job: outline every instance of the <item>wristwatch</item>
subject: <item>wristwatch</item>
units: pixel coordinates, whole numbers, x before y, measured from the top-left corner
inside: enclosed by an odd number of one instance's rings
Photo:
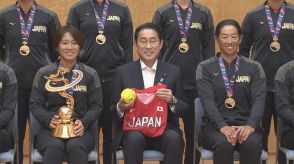
[[[176,104],[177,103],[177,99],[174,95],[173,97],[173,104]]]

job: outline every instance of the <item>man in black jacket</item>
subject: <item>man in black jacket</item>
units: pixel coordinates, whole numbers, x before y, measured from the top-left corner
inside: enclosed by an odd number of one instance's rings
[[[158,26],[152,23],[140,25],[136,30],[135,35],[135,39],[140,60],[121,66],[117,71],[115,82],[114,95],[112,99],[112,112],[117,121],[117,128],[114,141],[114,149],[116,150],[122,141],[125,163],[127,164],[142,163],[143,159],[143,152],[145,148],[155,149],[162,152],[164,156],[163,164],[178,164],[182,162],[182,158],[184,146],[184,141],[179,126],[178,117],[183,116],[188,105],[182,101],[183,98],[182,87],[180,79],[180,71],[178,67],[163,62],[157,59],[158,56],[163,43],[162,39],[162,35]],[[122,127],[125,112],[131,109],[134,103],[126,103],[119,97],[122,90],[126,88],[135,88],[140,90],[146,88],[152,87],[158,83],[163,83],[168,86],[165,88],[158,89],[155,93],[156,98],[166,101],[169,107],[168,106],[167,126],[163,134],[157,137],[147,137],[140,132],[135,130],[131,131],[123,131]]]

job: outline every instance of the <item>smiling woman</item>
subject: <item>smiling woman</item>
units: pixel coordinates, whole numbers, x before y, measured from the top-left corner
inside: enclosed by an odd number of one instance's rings
[[[83,35],[78,29],[73,26],[65,26],[61,28],[60,29],[60,30],[55,33],[54,38],[54,45],[59,56],[60,62],[62,64],[66,67],[67,67],[71,68],[76,62],[81,49],[82,49],[84,43],[83,39]]]
[[[59,52],[60,62],[64,65],[68,65],[70,63],[76,63],[77,58],[80,51],[80,47],[74,39],[70,33],[65,33],[57,49],[58,54]]]
[[[33,115],[39,122],[44,127],[36,137],[36,147],[40,152],[44,159],[44,164],[61,163],[63,159],[67,159],[68,163],[78,164],[83,163],[87,163],[88,157],[88,153],[94,148],[94,137],[89,128],[99,117],[99,115],[102,110],[102,96],[100,80],[96,71],[89,67],[78,61],[78,56],[83,45],[83,35],[79,30],[72,26],[64,26],[57,30],[54,36],[54,45],[59,55],[59,60],[38,70],[34,82],[30,99],[30,108]],[[53,131],[53,137],[51,134]]]
[[[222,58],[227,62],[230,63],[237,57],[237,53],[241,38],[242,34],[241,28],[239,24],[236,21],[232,20],[224,20],[226,21],[222,21],[217,25],[215,33],[216,40],[219,46]]]

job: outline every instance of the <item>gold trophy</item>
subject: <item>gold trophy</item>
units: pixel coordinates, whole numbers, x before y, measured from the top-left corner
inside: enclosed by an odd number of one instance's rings
[[[69,72],[69,69],[60,66],[56,74],[53,74],[48,77],[44,77],[48,80],[47,81],[45,85],[46,90],[52,92],[59,92],[60,95],[66,99],[66,106],[63,106],[58,109],[58,114],[61,120],[61,123],[52,131],[52,135],[55,137],[67,139],[68,138],[76,137],[76,136],[73,131],[74,121],[73,123],[74,107],[74,100],[73,96],[65,91],[68,89],[75,86],[76,85],[81,81],[83,77],[83,73],[81,71],[77,70],[73,70],[73,74],[75,74],[77,78],[70,83],[69,82],[64,76],[65,73]],[[62,85],[56,87],[52,86],[52,82],[57,84],[57,83]]]

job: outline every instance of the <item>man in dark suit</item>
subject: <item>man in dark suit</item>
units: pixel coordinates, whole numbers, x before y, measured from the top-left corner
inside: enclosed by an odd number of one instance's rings
[[[113,144],[115,151],[121,142],[126,164],[141,164],[143,160],[143,153],[144,149],[155,149],[161,151],[164,155],[164,164],[178,164],[182,163],[182,159],[184,146],[184,141],[179,126],[178,117],[183,116],[188,105],[182,101],[183,96],[182,91],[182,86],[180,83],[180,69],[176,66],[162,62],[157,59],[163,44],[161,31],[159,27],[151,22],[138,27],[135,32],[135,42],[140,60],[122,66],[117,70],[114,93],[112,100],[113,105],[112,110],[117,122],[116,132]],[[125,113],[126,112],[133,107],[134,103],[126,103],[119,97],[123,89],[128,88],[142,89],[152,87],[158,83],[164,83],[168,87],[159,89],[155,92],[155,96],[159,99],[166,101],[168,108],[167,125],[162,135],[155,137],[148,137],[140,132],[138,131],[123,131],[122,129]]]

